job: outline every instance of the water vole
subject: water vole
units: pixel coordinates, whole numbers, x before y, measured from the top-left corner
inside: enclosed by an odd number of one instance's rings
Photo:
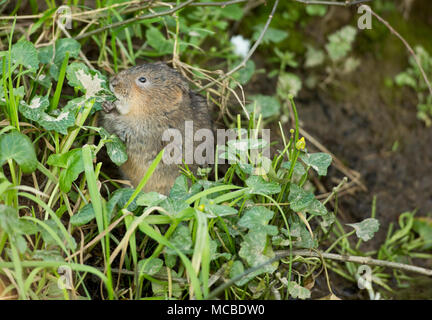
[[[162,136],[169,129],[177,130],[182,134],[183,142],[181,147],[182,153],[182,158],[185,158],[185,121],[193,121],[193,132],[203,128],[212,130],[212,123],[207,104],[205,99],[191,90],[186,80],[180,73],[161,62],[136,66],[120,72],[110,79],[110,88],[118,100],[114,102],[108,102],[103,105],[104,110],[100,116],[100,123],[108,132],[116,134],[126,145],[128,159],[120,168],[122,172],[132,183],[136,187],[144,175],[149,166],[156,156],[169,142],[163,141]],[[155,191],[167,194],[179,172],[178,164],[161,161],[150,179],[145,186],[144,191]],[[188,166],[195,171],[197,166],[193,164]]]

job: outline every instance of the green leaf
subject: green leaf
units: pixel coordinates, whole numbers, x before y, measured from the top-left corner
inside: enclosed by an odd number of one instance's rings
[[[268,225],[269,221],[273,218],[274,212],[264,207],[260,206],[255,206],[245,212],[238,222],[238,226],[252,230],[261,232],[262,231],[270,235],[275,235],[279,232],[276,226]]]
[[[38,121],[44,112],[49,106],[50,102],[49,104],[48,96],[36,96],[32,99],[30,104],[28,104],[23,100],[20,101],[19,107],[19,111],[28,119],[34,121]]]
[[[244,237],[244,241],[240,244],[239,256],[246,260],[249,266],[253,267],[261,264],[265,262],[274,257],[274,253],[271,249],[271,247],[266,247],[267,243],[267,236],[265,232],[253,231],[255,232],[250,232]],[[263,267],[259,269],[259,273],[265,272],[272,273],[277,269],[277,263],[268,264]]]
[[[356,234],[358,238],[362,239],[363,241],[367,241],[373,238],[374,234],[378,231],[379,227],[379,221],[376,219],[372,218],[368,218],[359,223],[351,224],[347,224],[347,225],[352,227],[356,230]]]
[[[220,13],[222,17],[223,17],[237,21],[241,19],[243,15],[243,9],[238,5],[230,5],[222,8],[218,8],[218,10]]]
[[[75,114],[71,111],[66,111],[62,110],[62,111],[56,109],[52,113],[52,115],[46,114],[48,113],[43,112],[38,120],[38,123],[47,130],[53,130],[60,133],[65,135],[68,134],[67,129],[75,124]]]
[[[201,191],[202,187],[200,184],[195,184],[190,188],[189,189],[188,182],[188,181],[186,177],[182,175],[178,176],[180,177],[177,177],[171,189],[168,197],[174,200],[185,200]]]
[[[191,248],[193,244],[189,228],[185,225],[183,224],[179,224],[179,225],[174,232],[170,239],[171,244],[177,248],[177,249],[186,254],[192,252]],[[175,250],[168,247],[165,248],[167,254],[177,255],[176,251]]]
[[[167,198],[165,195],[160,194],[156,192],[148,192],[138,197],[136,201],[137,205],[150,207],[159,205],[161,202]]]
[[[75,250],[76,246],[76,242],[74,238],[70,236],[69,235],[69,240],[65,241],[65,236],[61,231],[59,227],[55,221],[51,219],[44,221],[43,223],[51,229],[63,242],[67,244],[70,249]],[[51,235],[45,228],[41,228],[41,234],[44,241],[46,245],[58,245],[57,241]]]
[[[74,149],[66,153],[60,154],[53,154],[49,157],[47,162],[48,164],[64,168],[60,174],[59,181],[60,189],[64,192],[69,192],[71,188],[72,182],[76,180],[80,173],[84,171],[84,164],[82,158],[82,154],[81,149]]]
[[[308,289],[301,286],[295,282],[291,280],[288,286],[289,294],[295,299],[303,299],[301,300],[307,299],[311,297],[311,293]]]
[[[70,223],[74,226],[80,226],[85,225],[95,218],[95,215],[93,205],[90,203],[88,203],[75,214],[70,218]]]
[[[25,135],[17,131],[13,131],[11,132],[0,136],[0,164],[2,165],[6,160],[12,159],[16,161],[24,173],[30,173],[35,171],[37,166],[37,159],[33,144],[29,138]]]
[[[308,192],[304,190],[300,187],[293,183],[292,183],[290,187],[290,193],[288,199],[291,209],[296,212],[302,212],[309,213],[313,215],[323,215],[327,213],[325,206],[321,202],[317,200],[312,192]]]
[[[326,153],[313,153],[311,154],[302,154],[300,157],[304,163],[308,166],[312,167],[320,176],[326,176],[327,174],[327,170],[330,165],[332,161],[332,156]]]
[[[262,43],[266,44],[271,42],[276,43],[278,43],[282,41],[288,37],[288,32],[281,30],[269,27],[265,33],[263,37]],[[253,34],[252,38],[255,42],[256,41],[260,35],[264,27],[264,24],[260,24],[252,28],[256,31]]]
[[[39,63],[38,54],[33,43],[29,41],[25,40],[21,40],[13,45],[11,51],[11,55],[13,62],[24,67],[33,71],[37,70]]]
[[[125,145],[121,140],[119,137],[114,134],[110,134],[103,128],[101,128],[100,133],[101,137],[105,140],[109,140],[105,142],[105,147],[106,145],[108,155],[113,162],[118,166],[120,166],[127,161],[128,158]]]
[[[245,181],[246,185],[250,188],[247,193],[254,194],[263,194],[268,195],[278,193],[282,190],[279,184],[275,182],[266,182],[261,176],[257,176],[253,175],[255,176],[251,176]]]
[[[115,203],[118,207],[122,208],[125,206],[135,191],[135,189],[129,188],[120,188],[122,189],[117,189],[112,195],[109,204],[109,208],[111,208]],[[137,198],[135,198],[129,205],[127,209],[128,211],[132,211],[136,210],[138,206],[137,203]]]
[[[174,43],[172,39],[168,40],[164,36],[157,28],[153,27],[149,27],[146,32],[146,39],[149,45],[155,49],[159,55],[169,54],[173,52]]]
[[[295,237],[294,245],[299,248],[305,248],[309,249],[318,247],[318,243],[317,239],[313,238],[308,230],[304,224],[297,215],[289,217],[290,233],[291,237]]]
[[[248,60],[245,67],[241,69],[233,75],[236,80],[241,84],[244,85],[249,82],[250,78],[251,79],[255,72],[256,68],[255,69],[255,64],[252,60]]]
[[[296,161],[296,162],[294,165],[294,175],[301,177],[302,176],[306,173],[306,171],[303,165],[298,161]],[[290,170],[291,166],[291,162],[289,161],[287,161],[282,163],[281,168],[285,169]]]
[[[403,72],[399,74],[398,74],[395,79],[396,84],[400,86],[409,86],[415,89],[416,89],[418,85],[416,79],[413,77],[407,72]]]
[[[159,272],[163,265],[163,261],[161,259],[157,258],[152,258],[150,259],[144,259],[139,261],[138,264],[137,268],[138,268],[140,274],[153,275]]]
[[[237,214],[238,210],[232,207],[225,205],[219,205],[206,201],[205,203],[204,201],[205,207],[205,214],[206,212],[208,218],[213,218]]]
[[[105,94],[111,94],[108,89],[108,85],[106,77],[102,75],[99,71],[93,69],[89,69],[86,65],[82,63],[75,62],[67,66],[66,72],[66,76],[68,80],[69,85],[82,91],[86,93],[85,94],[86,98],[94,97],[98,95]]]
[[[278,115],[280,111],[280,103],[275,97],[262,95],[254,95],[250,97],[253,101],[252,103],[247,105],[246,108],[249,112],[253,112],[255,105],[255,110],[256,114],[262,114],[262,118],[267,118],[276,115]]]
[[[346,57],[349,52],[352,48],[352,44],[356,36],[357,31],[354,27],[350,26],[346,26],[338,31],[332,34],[328,37],[329,41],[325,47],[332,61],[336,62]]]
[[[324,62],[325,56],[324,52],[321,50],[316,49],[311,46],[307,46],[307,49],[305,57],[306,58],[305,65],[306,68],[310,68],[315,67],[320,65]]]
[[[295,98],[302,87],[302,83],[300,78],[296,75],[292,73],[283,72],[278,78],[277,88],[277,92],[279,96],[285,99],[288,99],[288,97],[291,93]]]
[[[323,5],[307,5],[306,7],[306,11],[308,15],[313,16],[319,16],[321,17],[325,15],[327,11],[327,6]]]

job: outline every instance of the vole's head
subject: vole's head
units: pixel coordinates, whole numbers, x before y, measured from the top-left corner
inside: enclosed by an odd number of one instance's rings
[[[117,98],[116,107],[118,112],[123,115],[129,114],[136,115],[160,111],[165,112],[178,108],[189,90],[186,80],[175,70],[162,63],[157,63],[145,64],[122,71],[110,79],[110,88]]]

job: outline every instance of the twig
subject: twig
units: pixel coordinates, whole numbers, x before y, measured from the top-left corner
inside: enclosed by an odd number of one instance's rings
[[[319,254],[315,252],[307,250],[295,250],[291,253],[294,255],[311,257],[315,257],[319,258],[321,254],[321,256],[326,259],[328,259],[346,262],[350,262],[375,266],[385,267],[418,273],[428,276],[432,276],[432,270],[407,264],[399,263],[388,261],[373,259],[369,257],[353,256],[321,252]],[[282,251],[276,251],[276,255],[289,255],[289,250],[284,250]]]
[[[332,1],[328,1],[302,0],[291,0],[293,1],[306,4],[309,5],[325,5],[342,6],[347,7],[356,5],[362,3],[364,3],[372,1],[373,0],[357,0],[351,1],[347,0],[343,2]]]
[[[80,35],[75,38],[77,40],[88,37],[93,35],[104,31],[122,26],[126,24],[132,23],[138,21],[157,17],[171,14],[177,11],[190,4],[196,0],[189,0],[171,9],[160,12],[144,15],[117,22],[100,28],[96,29],[84,34]]]
[[[275,0],[272,10],[262,31],[259,37],[254,44],[240,64],[235,67],[227,73],[223,75],[219,78],[216,80],[209,83],[201,88],[200,91],[208,88],[212,86],[219,81],[220,81],[228,77],[239,70],[240,69],[246,66],[246,63],[251,57],[259,45],[262,41],[265,34],[269,26],[279,2],[279,0]]]

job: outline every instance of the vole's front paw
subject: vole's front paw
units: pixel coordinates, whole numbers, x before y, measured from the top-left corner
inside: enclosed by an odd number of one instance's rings
[[[107,113],[109,113],[116,108],[115,103],[111,101],[104,101],[102,104],[102,106],[103,110]]]

